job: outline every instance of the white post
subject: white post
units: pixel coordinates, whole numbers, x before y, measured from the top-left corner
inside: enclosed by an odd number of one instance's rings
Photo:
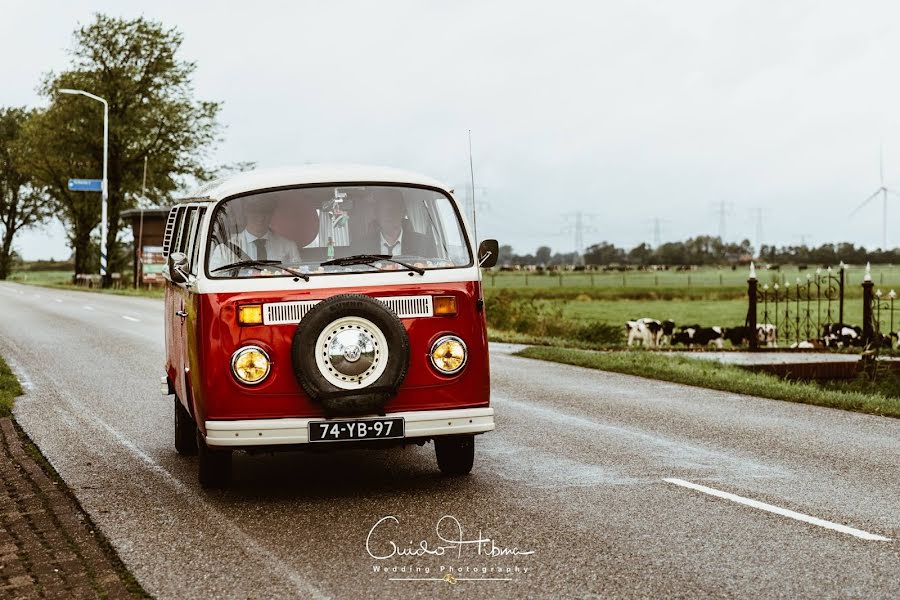
[[[101,221],[100,266],[101,286],[107,274],[108,261],[107,250],[108,215],[108,181],[107,177],[108,171],[108,104],[106,100],[83,90],[69,89],[60,89],[59,92],[66,94],[82,95],[102,103],[104,107],[103,146],[103,168],[101,188],[102,203],[101,208]]]
[[[101,99],[104,106],[104,118],[103,143],[104,147],[103,164],[102,189],[101,226],[100,265],[101,286],[104,285],[107,272],[108,263],[107,246],[108,222],[108,112],[108,103]]]

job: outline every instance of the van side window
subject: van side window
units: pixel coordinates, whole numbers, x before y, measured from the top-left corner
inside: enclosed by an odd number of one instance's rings
[[[198,271],[197,265],[202,238],[201,226],[206,209],[202,207],[195,210],[191,220],[190,233],[189,250],[188,250],[190,274],[196,275]]]
[[[178,240],[180,236],[184,218],[185,210],[185,206],[178,206],[173,209],[178,211],[175,217],[171,234],[167,248],[167,256],[172,253],[178,251],[177,248]]]
[[[174,243],[171,249],[171,252],[186,252],[187,244],[190,232],[190,221],[195,210],[193,207],[186,207],[182,215],[178,226],[177,235]]]

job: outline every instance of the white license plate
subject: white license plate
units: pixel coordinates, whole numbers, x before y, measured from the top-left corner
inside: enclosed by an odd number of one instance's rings
[[[309,442],[343,441],[404,438],[404,418],[375,418],[373,419],[314,421],[309,422]]]

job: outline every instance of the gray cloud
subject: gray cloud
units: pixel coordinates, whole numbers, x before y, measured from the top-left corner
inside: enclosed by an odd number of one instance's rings
[[[181,28],[185,35],[184,57],[198,62],[196,85],[199,97],[225,101],[226,140],[216,152],[217,161],[255,160],[262,166],[328,161],[386,164],[424,172],[462,188],[467,181],[466,129],[473,131],[476,178],[486,209],[478,215],[481,237],[494,236],[524,252],[544,243],[565,252],[573,247],[563,214],[579,210],[596,214],[587,242],[605,239],[627,246],[652,239],[652,218],[662,218],[664,240],[719,231],[714,203],[733,202],[726,237],[756,237],[752,207],[764,208],[764,241],[782,243],[849,241],[880,245],[880,207],[872,206],[848,221],[847,214],[878,186],[878,144],[884,139],[886,179],[900,185],[900,84],[892,75],[893,57],[900,55],[899,8],[887,2],[557,2],[531,6],[520,2],[183,3],[165,0],[150,5],[134,2],[15,2],[0,27],[0,52],[5,58],[0,104],[33,104],[40,73],[63,67],[72,28],[96,11],[123,16],[144,15]],[[58,233],[24,235],[18,244],[26,256],[65,255]],[[900,215],[900,197],[896,197],[890,214]]]

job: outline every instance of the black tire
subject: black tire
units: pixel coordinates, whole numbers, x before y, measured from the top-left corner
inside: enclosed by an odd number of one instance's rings
[[[312,400],[321,403],[327,417],[383,413],[385,403],[395,394],[405,378],[409,364],[409,339],[403,324],[393,311],[383,304],[368,296],[357,294],[340,294],[332,297],[317,304],[304,316],[293,337],[291,356],[295,375],[301,387]],[[389,349],[387,366],[377,380],[360,389],[346,390],[333,385],[319,371],[315,356],[317,339],[324,328],[339,318],[352,316],[360,317],[368,320],[381,330]]]
[[[228,449],[211,448],[207,446],[199,429],[196,429],[196,442],[198,450],[198,478],[202,487],[210,489],[219,489],[228,487],[231,479],[232,463],[232,451]]]
[[[198,450],[197,445],[196,426],[191,416],[181,403],[179,399],[175,396],[174,403],[175,441],[175,447],[177,452],[182,455],[189,456],[196,455]]]
[[[456,476],[467,475],[471,470],[474,463],[474,435],[438,437],[434,439],[436,457],[440,471],[445,475]]]

